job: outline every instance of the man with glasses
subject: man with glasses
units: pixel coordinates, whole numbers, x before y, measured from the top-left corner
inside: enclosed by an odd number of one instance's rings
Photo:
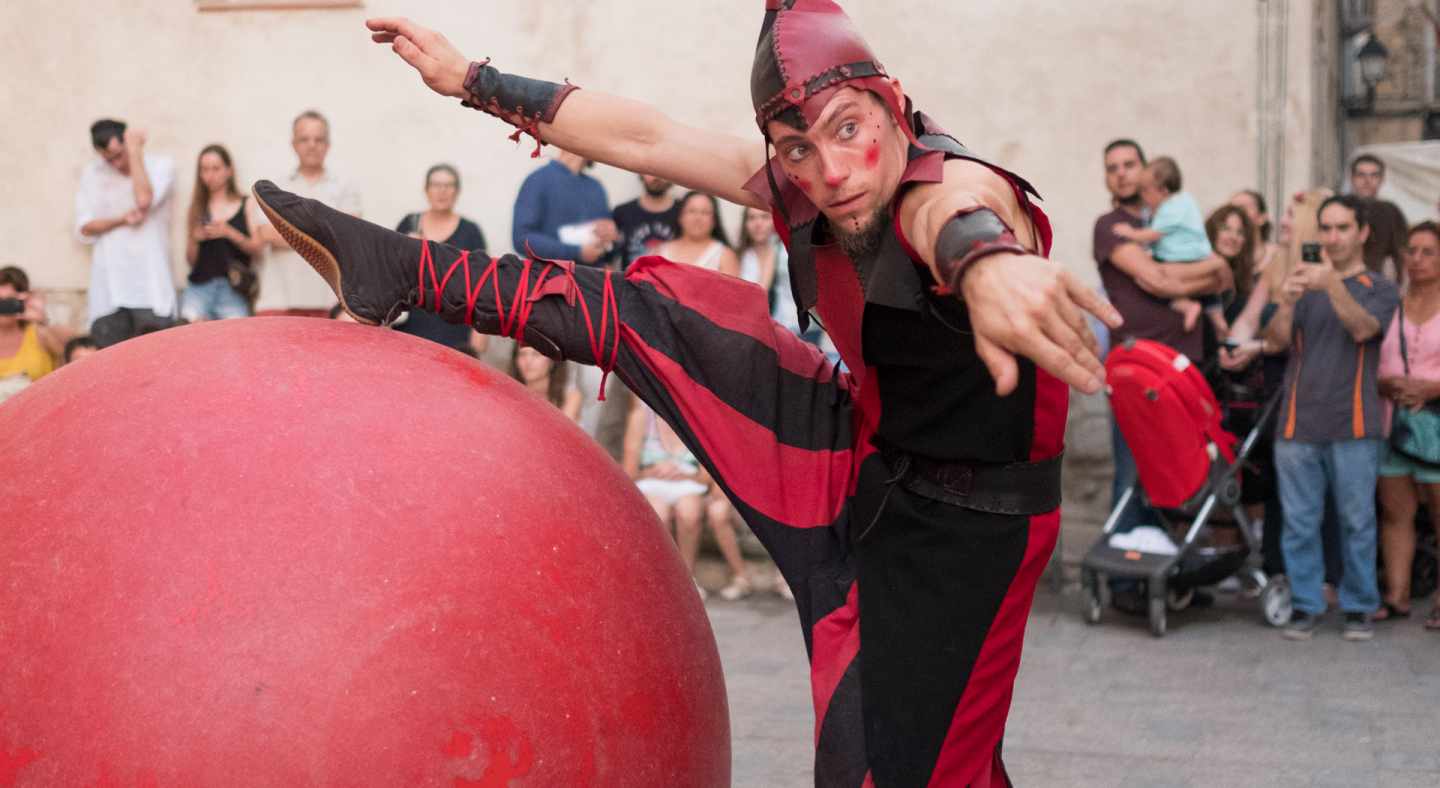
[[[255,306],[256,314],[327,317],[335,301],[334,295],[322,282],[317,284],[313,272],[307,263],[297,255],[267,223],[259,232],[274,247],[259,268],[259,293]],[[292,125],[292,145],[299,164],[284,182],[286,189],[326,203],[358,218],[361,214],[361,200],[358,192],[351,183],[325,166],[330,144],[330,129],[327,119],[316,110],[307,110],[296,117]]]
[[[94,246],[89,293],[89,318],[91,333],[101,348],[129,338],[148,327],[168,325],[176,307],[175,288],[169,264],[169,219],[168,204],[174,180],[174,164],[172,158],[145,153],[146,134],[114,119],[101,119],[91,126],[91,142],[99,156],[83,169],[76,198],[76,228],[79,241]]]

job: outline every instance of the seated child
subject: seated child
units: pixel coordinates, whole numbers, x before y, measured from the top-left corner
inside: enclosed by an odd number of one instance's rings
[[[1213,254],[1198,205],[1190,194],[1182,191],[1182,177],[1177,163],[1171,157],[1158,157],[1147,166],[1140,176],[1140,196],[1152,213],[1149,229],[1137,229],[1124,224],[1114,225],[1113,232],[1120,238],[1152,246],[1152,253],[1158,262],[1184,263],[1204,261]],[[1171,300],[1171,307],[1185,316],[1184,327],[1186,331],[1193,329],[1203,308],[1220,338],[1224,338],[1228,332],[1221,299],[1215,295],[1207,295],[1197,301],[1187,297]]]
[[[623,467],[655,511],[662,524],[668,529],[673,516],[676,541],[682,560],[693,575],[700,544],[702,521],[708,521],[717,545],[731,571],[731,582],[719,592],[722,599],[734,601],[751,594],[752,586],[740,549],[732,517],[734,511],[727,499],[714,494],[712,479],[670,426],[658,418],[650,408],[636,399],[631,410],[624,442]],[[696,580],[696,586],[702,599],[707,593]]]

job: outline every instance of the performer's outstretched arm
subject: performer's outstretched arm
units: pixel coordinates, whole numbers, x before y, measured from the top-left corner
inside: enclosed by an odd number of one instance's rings
[[[533,130],[545,142],[590,159],[627,170],[661,177],[686,187],[710,193],[734,203],[765,209],[756,196],[745,191],[744,184],[764,164],[764,148],[735,136],[682,125],[649,104],[586,89],[574,92],[561,91],[555,101],[564,100],[551,118],[541,120]],[[439,94],[468,101],[473,96],[466,86],[467,77],[472,77],[471,62],[441,34],[402,18],[381,18],[366,21],[375,42],[389,44],[398,55],[418,71],[426,85]],[[542,107],[527,107],[532,112],[544,111]],[[531,83],[539,90],[546,83]],[[504,105],[500,112],[509,112],[512,108]]]
[[[915,188],[923,209],[904,206],[903,226],[913,245],[927,253],[945,238],[949,251],[929,260],[942,290],[962,294],[970,309],[977,348],[1003,395],[1013,390],[1020,379],[1016,355],[1026,356],[1067,383],[1092,393],[1100,390],[1104,375],[1095,343],[1081,310],[1091,312],[1114,328],[1122,322],[1117,312],[1079,281],[1033,254],[1011,235],[1008,242],[969,220],[956,230],[957,212],[983,219],[977,208],[1014,216],[1024,209],[1014,193],[1001,194],[1011,186],[995,173],[948,175],[941,186]],[[682,126],[643,104],[554,84],[500,74],[483,63],[471,63],[442,35],[399,18],[368,20],[375,42],[389,44],[437,93],[458,98],[498,116],[536,137],[590,158],[641,173],[657,175],[747,206],[767,208],[743,188],[751,173],[763,166],[763,149],[756,145],[751,154],[741,139]],[[929,217],[926,228],[911,227],[918,217]],[[1002,222],[1006,232],[1017,223]],[[953,221],[938,220],[948,211]]]

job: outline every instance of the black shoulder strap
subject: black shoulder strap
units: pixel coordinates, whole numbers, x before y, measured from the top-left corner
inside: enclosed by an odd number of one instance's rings
[[[791,294],[796,304],[798,321],[801,331],[807,330],[810,322],[809,311],[815,306],[818,295],[818,287],[817,274],[813,254],[813,234],[817,227],[818,220],[791,229],[787,263],[789,271]]]
[[[1407,342],[1405,334],[1404,301],[1404,297],[1402,296],[1399,303],[1399,315],[1397,327],[1403,366],[1406,378],[1410,377],[1410,367],[1408,359],[1408,353]]]

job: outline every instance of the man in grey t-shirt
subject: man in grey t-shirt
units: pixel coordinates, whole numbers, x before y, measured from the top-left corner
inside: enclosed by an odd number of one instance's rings
[[[1384,429],[1377,382],[1379,342],[1398,305],[1398,290],[1388,278],[1369,272],[1362,253],[1369,230],[1364,202],[1350,195],[1326,199],[1318,214],[1324,253],[1320,262],[1300,262],[1284,283],[1277,312],[1269,324],[1268,337],[1277,348],[1291,347],[1274,452],[1284,516],[1282,548],[1293,593],[1294,614],[1284,634],[1291,639],[1308,640],[1326,606],[1322,589],[1324,567],[1320,528],[1327,493],[1332,494],[1341,525],[1344,571],[1338,599],[1345,614],[1344,637],[1349,640],[1365,640],[1373,636],[1369,616],[1377,607],[1375,488]]]

